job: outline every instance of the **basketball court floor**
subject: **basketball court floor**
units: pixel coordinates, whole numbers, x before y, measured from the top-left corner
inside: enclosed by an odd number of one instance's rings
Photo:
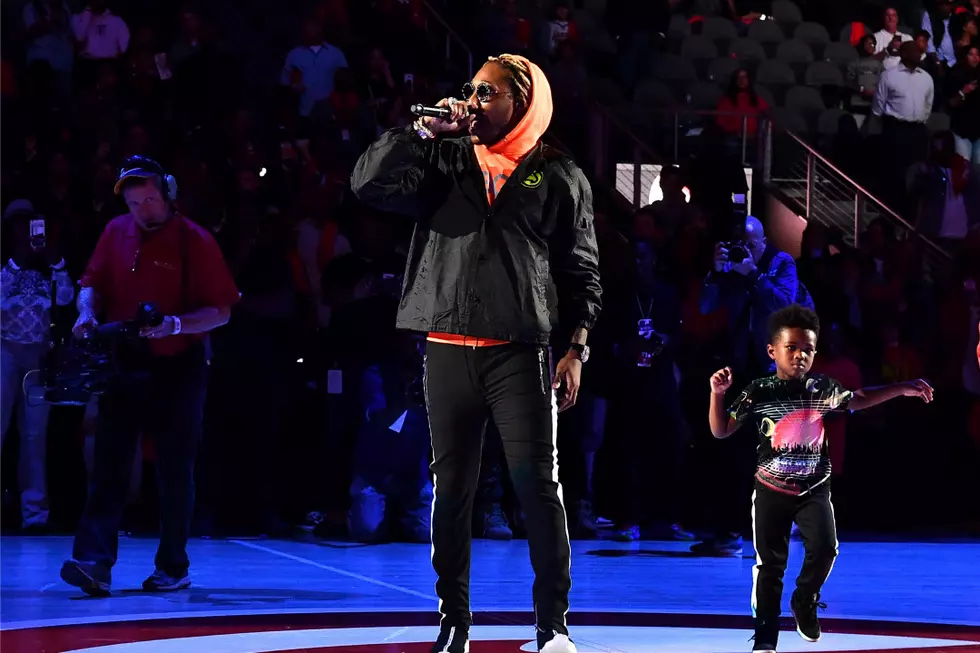
[[[193,540],[191,546],[193,589],[154,596],[138,589],[152,568],[155,540],[122,539],[111,598],[88,598],[59,580],[59,568],[72,547],[68,537],[25,538],[5,537],[0,544],[0,649],[4,653],[61,653],[74,650],[96,653],[259,653],[294,651],[377,653],[427,653],[438,629],[428,546],[401,544],[371,546],[343,543],[264,540]],[[743,556],[735,558],[695,558],[684,543],[648,541],[626,544],[597,541],[573,542],[571,631],[581,653],[734,653],[751,650],[749,608],[753,554],[748,542]],[[822,597],[829,607],[822,613],[825,635],[818,644],[803,642],[786,619],[778,648],[782,652],[869,651],[951,653],[980,652],[980,542],[878,542],[842,541],[840,555]],[[472,597],[476,623],[472,631],[472,653],[513,653],[534,650],[530,592],[531,573],[525,541],[497,542],[474,541]],[[802,544],[793,541],[784,608],[802,557]]]

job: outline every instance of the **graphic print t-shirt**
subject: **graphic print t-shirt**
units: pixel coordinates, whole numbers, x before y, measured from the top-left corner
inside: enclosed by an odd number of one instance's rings
[[[758,482],[774,490],[788,494],[799,495],[827,480],[832,472],[823,422],[824,416],[831,412],[845,410],[853,394],[830,377],[817,374],[796,380],[782,380],[773,375],[754,381],[746,387],[729,409],[729,415],[741,425],[753,423],[758,435],[758,462],[755,477]]]

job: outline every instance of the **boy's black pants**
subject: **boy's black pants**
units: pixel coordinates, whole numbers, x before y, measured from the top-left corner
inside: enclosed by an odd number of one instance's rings
[[[557,405],[551,385],[551,363],[548,348],[521,344],[474,347],[428,342],[427,347],[425,385],[433,452],[434,500],[432,524],[433,566],[437,576],[436,588],[443,625],[468,626],[472,623],[469,601],[472,509],[479,478],[484,429],[491,414],[500,435],[516,495],[525,511],[531,561],[535,576],[533,596],[537,626],[567,634],[565,619],[570,587],[570,552],[566,518],[557,471],[556,439]]]
[[[783,577],[787,562],[790,534],[793,522],[797,523],[804,543],[805,557],[797,582],[797,592],[805,596],[818,593],[831,572],[838,550],[834,512],[831,502],[830,481],[827,480],[802,496],[789,495],[770,489],[756,482],[752,503],[752,521],[754,546],[756,551],[756,564],[753,571],[752,607],[754,616],[760,619],[775,620],[780,614],[780,604],[783,588]]]

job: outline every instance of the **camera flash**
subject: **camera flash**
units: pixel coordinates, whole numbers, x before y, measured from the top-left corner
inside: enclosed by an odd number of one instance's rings
[[[260,177],[264,177],[267,173],[267,169],[264,167],[260,169],[259,174]]]

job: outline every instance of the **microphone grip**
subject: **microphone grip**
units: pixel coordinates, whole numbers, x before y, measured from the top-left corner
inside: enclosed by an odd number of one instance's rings
[[[450,109],[445,107],[431,107],[420,104],[415,104],[410,106],[410,111],[413,115],[421,117],[430,117],[442,119],[448,118],[451,114]]]

